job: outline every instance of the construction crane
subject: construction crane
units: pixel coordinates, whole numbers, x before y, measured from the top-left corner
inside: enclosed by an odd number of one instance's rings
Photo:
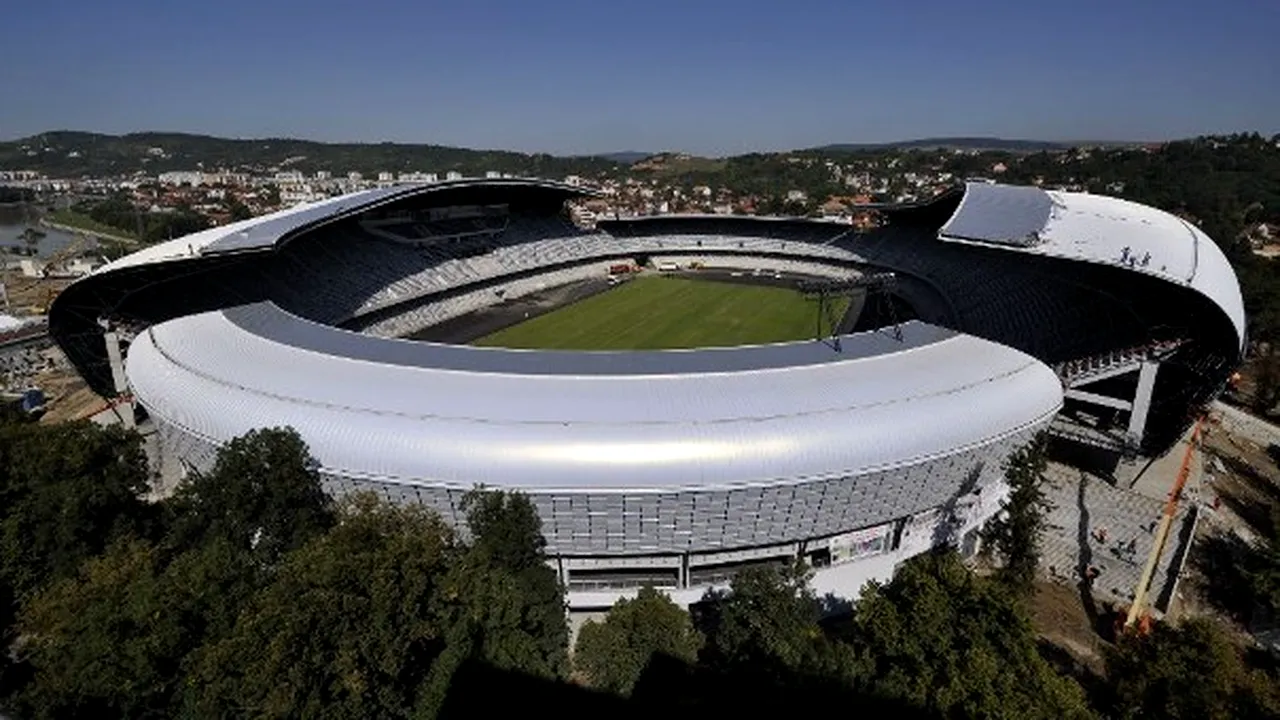
[[[72,242],[62,249],[55,252],[46,259],[42,273],[45,278],[49,277],[56,267],[77,255],[81,250],[89,236],[82,234],[77,234]]]
[[[1134,593],[1134,599],[1128,610],[1123,627],[1127,631],[1131,631],[1137,623],[1140,631],[1145,631],[1150,625],[1150,618],[1145,608],[1156,567],[1164,552],[1183,490],[1189,477],[1193,458],[1202,429],[1204,418],[1200,417],[1197,421],[1188,440],[1187,445],[1178,474],[1171,489],[1155,532],[1154,541]]]

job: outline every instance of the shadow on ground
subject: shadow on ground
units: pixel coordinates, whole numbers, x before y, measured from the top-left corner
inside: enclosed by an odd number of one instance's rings
[[[440,717],[445,718],[501,717],[516,709],[537,714],[549,712],[559,719],[570,718],[660,718],[664,720],[679,718],[705,718],[740,713],[745,717],[790,717],[828,712],[836,708],[857,708],[858,714],[906,720],[933,716],[902,703],[871,697],[839,684],[792,673],[746,669],[728,674],[694,666],[666,656],[654,656],[629,699],[598,692],[569,683],[548,681],[475,663],[466,664],[456,673]]]
[[[1229,616],[1246,627],[1256,621],[1259,610],[1259,599],[1251,576],[1261,569],[1266,559],[1259,547],[1249,544],[1233,533],[1222,533],[1202,538],[1196,545],[1191,556],[1191,561],[1202,578],[1205,600],[1217,610]]]

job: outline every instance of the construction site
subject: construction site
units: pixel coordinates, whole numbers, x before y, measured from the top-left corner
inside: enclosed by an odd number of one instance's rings
[[[1041,544],[1041,575],[1033,608],[1033,620],[1043,640],[1061,651],[1064,661],[1082,672],[1101,673],[1104,645],[1124,635],[1149,633],[1155,624],[1190,617],[1210,617],[1229,630],[1243,646],[1258,643],[1274,652],[1280,652],[1275,618],[1265,617],[1254,608],[1240,608],[1231,565],[1267,535],[1270,515],[1280,512],[1280,428],[1221,402],[1215,402],[1175,448],[1124,473],[1103,475],[1051,460],[1042,484],[1049,504]]]
[[[103,264],[100,241],[92,235],[67,229],[38,227],[28,223],[4,245],[0,274],[0,394],[7,402],[18,402],[28,410],[39,410],[42,422],[59,422],[91,416],[104,406],[104,401],[90,390],[49,337],[46,317],[53,300],[70,284]]]

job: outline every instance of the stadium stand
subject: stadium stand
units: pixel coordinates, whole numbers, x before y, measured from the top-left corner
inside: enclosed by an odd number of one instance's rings
[[[670,587],[678,602],[692,602],[745,566],[804,558],[817,570],[816,585],[854,594],[865,580],[887,578],[899,561],[943,542],[973,550],[979,525],[996,512],[1004,492],[999,466],[1009,453],[1042,427],[1125,454],[1158,454],[1173,444],[1202,404],[1219,393],[1243,346],[1243,309],[1231,267],[1203,234],[1176,218],[1121,201],[997,185],[969,186],[916,207],[882,208],[883,222],[869,231],[809,220],[674,216],[606,221],[588,232],[564,220],[563,204],[582,190],[539,181],[499,180],[378,190],[192,236],[116,261],[66,289],[51,309],[50,332],[80,373],[102,395],[131,392],[152,417],[164,456],[203,470],[222,441],[259,424],[293,424],[309,442],[332,492],[371,491],[396,502],[423,503],[460,524],[459,498],[477,482],[526,491],[539,511],[552,555],[575,608],[605,607],[643,582]],[[557,353],[464,348],[397,339],[510,299],[607,273],[617,261],[667,263],[834,278],[893,271],[895,298],[912,316],[900,333],[861,332],[821,342],[663,353]],[[110,342],[121,343],[127,363],[113,366]],[[1091,413],[1090,399],[1106,395],[1106,411]]]

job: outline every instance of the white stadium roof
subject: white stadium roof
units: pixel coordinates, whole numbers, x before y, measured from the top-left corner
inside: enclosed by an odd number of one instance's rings
[[[1105,196],[985,183],[968,183],[958,208],[939,232],[940,240],[992,246],[1008,250],[1118,267],[1153,276],[1197,291],[1214,301],[1230,319],[1242,347],[1245,340],[1245,319],[1243,303],[1235,273],[1219,247],[1195,226],[1167,212],[1133,202]]]
[[[481,187],[533,187],[556,190],[575,195],[589,195],[592,191],[579,187],[546,180],[526,178],[466,179],[428,183],[408,183],[361,191],[319,201],[297,205],[264,215],[216,227],[147,247],[99,268],[93,275],[101,275],[125,268],[244,251],[269,249],[299,230],[408,198],[458,188]]]
[[[820,342],[715,350],[632,353],[548,353],[457,347],[376,338],[310,323],[266,304],[181,318],[153,327],[134,341],[127,358],[130,381],[153,415],[217,444],[256,427],[291,424],[306,438],[323,468],[336,474],[466,487],[479,483],[541,491],[650,491],[787,482],[861,473],[916,462],[982,444],[1046,421],[1062,406],[1061,383],[1046,365],[1012,348],[916,322],[905,325],[902,344],[877,332],[846,336],[839,352]],[[284,341],[309,336],[310,348]],[[700,357],[729,370],[712,371]]]

